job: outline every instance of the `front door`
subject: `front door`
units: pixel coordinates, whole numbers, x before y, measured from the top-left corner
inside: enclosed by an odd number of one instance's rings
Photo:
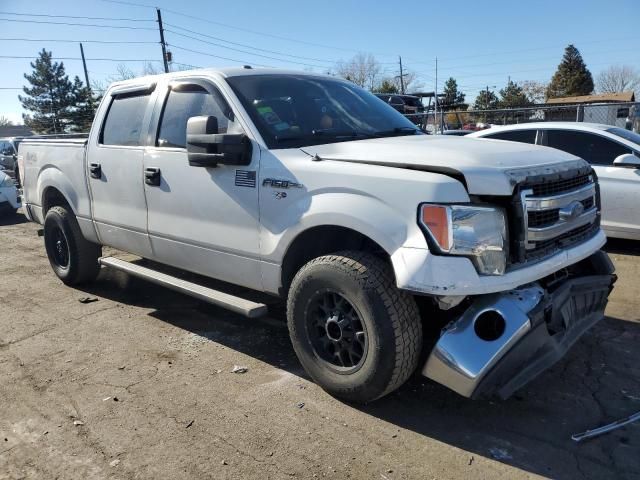
[[[155,181],[144,185],[148,208],[148,229],[155,260],[204,275],[257,289],[261,288],[258,230],[259,221],[257,174],[261,150],[254,144],[251,164],[247,166],[220,165],[214,168],[189,166],[186,148],[186,122],[192,116],[211,115],[218,119],[219,133],[241,133],[243,129],[223,95],[209,80],[183,80],[177,80],[164,87],[167,93],[159,93],[155,115],[160,117],[158,128],[144,155],[144,172],[156,172]]]
[[[145,257],[151,257],[151,246],[147,233],[147,209],[144,195],[143,180],[144,137],[147,131],[151,95],[148,88],[138,92],[128,89],[124,94],[111,94],[108,105],[101,106],[107,110],[106,117],[99,131],[91,134],[87,164],[95,226],[101,243]]]

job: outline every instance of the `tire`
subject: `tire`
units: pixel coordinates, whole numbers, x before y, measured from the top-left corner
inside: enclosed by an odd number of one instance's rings
[[[354,251],[346,251],[314,259],[301,268],[292,281],[287,302],[287,321],[292,344],[301,363],[313,380],[331,395],[351,402],[366,403],[377,399],[400,387],[416,369],[422,346],[422,327],[417,305],[411,295],[396,288],[391,269],[386,263],[371,254]]]
[[[98,259],[101,255],[101,247],[86,240],[81,232],[75,215],[64,207],[54,205],[46,214],[44,225],[44,238],[47,255],[52,268],[59,279],[67,285],[76,285],[93,281],[98,275],[100,268]]]

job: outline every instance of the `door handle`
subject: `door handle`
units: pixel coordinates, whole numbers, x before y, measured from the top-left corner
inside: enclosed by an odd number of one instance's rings
[[[102,175],[101,169],[101,165],[98,163],[90,163],[89,168],[90,172],[90,176],[93,178],[100,179]]]
[[[145,168],[145,184],[152,186],[159,186],[161,182],[161,169],[153,167]]]

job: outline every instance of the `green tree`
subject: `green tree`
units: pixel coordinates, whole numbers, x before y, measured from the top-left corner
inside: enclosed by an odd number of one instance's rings
[[[585,63],[579,51],[574,45],[570,44],[565,50],[563,58],[551,80],[546,92],[546,98],[556,98],[572,96],[588,95],[592,93],[594,89],[594,84],[591,72],[587,68]]]
[[[72,132],[89,132],[100,100],[94,96],[92,90],[84,85],[76,75],[73,82],[74,100],[74,106],[69,113],[69,126],[68,130]]]
[[[473,108],[477,110],[481,110],[494,109],[498,107],[498,99],[494,92],[489,90],[481,90],[476,98],[474,103]]]
[[[456,80],[452,76],[445,82],[444,91],[443,90],[444,96],[441,103],[445,107],[458,105],[464,103],[465,99],[465,94],[459,91]]]
[[[526,107],[531,105],[531,103],[527,97],[522,87],[510,80],[504,89],[500,90],[500,99],[498,103],[499,108],[513,108]]]
[[[397,87],[392,81],[388,79],[384,79],[380,85],[372,91],[376,93],[380,93],[395,94],[399,93],[399,91]]]
[[[32,114],[23,114],[24,123],[33,130],[40,133],[61,133],[86,130],[86,119],[92,118],[96,107],[96,102],[91,93],[90,89],[86,88],[76,75],[72,83],[65,71],[64,63],[52,62],[52,53],[43,49],[36,60],[30,64],[34,72],[23,75],[31,86],[22,88],[26,96],[18,95],[23,108]]]

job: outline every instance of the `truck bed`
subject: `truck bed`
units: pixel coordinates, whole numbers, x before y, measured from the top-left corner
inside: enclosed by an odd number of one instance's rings
[[[39,223],[44,223],[43,208],[47,195],[58,194],[52,190],[53,186],[65,185],[63,195],[75,213],[81,228],[88,238],[93,237],[92,232],[90,199],[87,181],[85,158],[87,141],[87,135],[54,135],[50,136],[37,136],[26,139],[19,145],[18,159],[23,175],[23,202],[27,209],[26,213],[28,217]]]

